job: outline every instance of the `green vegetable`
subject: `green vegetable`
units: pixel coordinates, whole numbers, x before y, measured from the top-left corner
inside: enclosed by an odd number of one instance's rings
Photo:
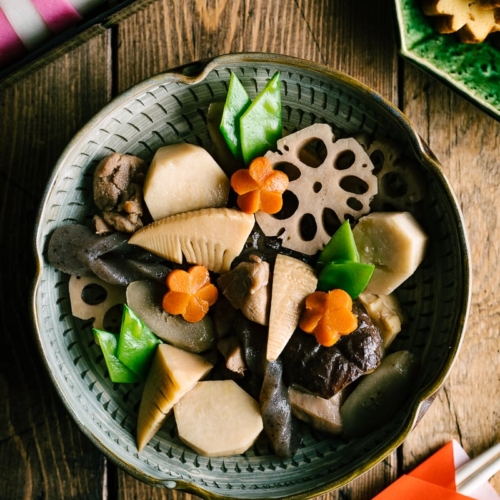
[[[118,359],[131,370],[142,378],[146,377],[156,348],[161,342],[132,310],[126,305],[124,305],[121,328],[118,342],[117,355]]]
[[[316,267],[319,272],[328,263],[334,261],[346,261],[359,262],[359,254],[355,242],[349,221],[347,219],[333,235],[330,240],[320,254],[317,261]]]
[[[140,381],[141,377],[136,374],[120,361],[117,356],[118,342],[118,336],[115,334],[94,328],[93,331],[94,335],[102,350],[111,381],[115,383],[132,383]]]
[[[261,156],[269,150],[276,147],[276,143],[282,136],[281,99],[280,73],[276,72],[263,90],[258,95],[240,118],[240,130],[241,148],[244,162],[248,165],[253,158]]]
[[[345,261],[335,261],[326,264],[320,273],[318,279],[317,289],[326,292],[335,289],[341,289],[345,291],[354,299],[362,292],[368,283],[374,271],[374,266],[370,264],[364,264],[359,262]]]
[[[251,100],[243,86],[234,73],[231,73],[229,88],[221,119],[220,130],[226,142],[234,157],[241,161],[243,160],[240,141],[240,118],[251,104]]]

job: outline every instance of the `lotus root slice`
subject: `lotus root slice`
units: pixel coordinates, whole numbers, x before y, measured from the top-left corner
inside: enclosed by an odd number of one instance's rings
[[[393,139],[383,136],[379,136],[372,140],[367,134],[355,137],[363,146],[375,166],[375,173],[378,179],[378,192],[371,203],[372,211],[414,211],[416,203],[423,199],[426,193],[425,181],[415,161],[405,156],[401,145]]]
[[[361,144],[354,138],[336,140],[330,125],[318,123],[278,140],[276,152],[269,152],[265,155],[271,162],[275,169],[285,171],[290,179],[288,189],[284,194],[284,208],[274,216],[258,211],[256,218],[259,225],[266,236],[277,236],[282,238],[284,247],[310,255],[322,249],[329,240],[333,231],[328,231],[328,219],[333,215],[338,224],[348,219],[356,220],[370,211],[370,202],[378,191],[377,179],[373,172],[374,166]],[[311,150],[313,145],[320,145],[320,154]]]

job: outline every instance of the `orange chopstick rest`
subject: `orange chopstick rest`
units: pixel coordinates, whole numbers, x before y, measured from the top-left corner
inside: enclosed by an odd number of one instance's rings
[[[450,441],[436,452],[432,456],[417,467],[413,471],[408,474],[411,476],[449,489],[456,490],[455,473],[455,462],[453,441]]]
[[[372,500],[469,500],[473,497],[463,495],[455,491],[409,475],[405,475],[401,477]]]
[[[472,497],[462,495],[456,492],[455,475],[455,464],[453,450],[453,442],[449,442],[409,474],[401,477],[380,494],[376,496],[373,500],[421,500],[425,499],[434,500],[453,500],[468,499]]]
[[[185,320],[189,322],[196,322],[201,321],[208,311],[210,306],[214,304],[218,297],[218,290],[210,281],[209,273],[207,268],[200,265],[190,267],[187,272],[179,269],[173,271],[168,274],[166,281],[169,291],[164,295],[162,305],[164,310],[169,313],[175,315],[182,315]]]
[[[484,500],[498,500],[500,497],[487,481],[472,493],[473,496],[467,496],[456,491],[456,470],[466,463],[469,459],[467,454],[457,441],[451,440],[425,461],[408,474],[401,477],[378,495],[373,500],[459,500],[467,499]]]

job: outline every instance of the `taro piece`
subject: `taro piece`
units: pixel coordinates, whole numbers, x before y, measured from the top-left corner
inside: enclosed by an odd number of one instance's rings
[[[179,438],[199,454],[204,456],[215,457],[233,455],[244,453],[257,439],[262,430],[263,425],[258,403],[232,380],[212,380],[200,382],[173,407],[178,430]]]

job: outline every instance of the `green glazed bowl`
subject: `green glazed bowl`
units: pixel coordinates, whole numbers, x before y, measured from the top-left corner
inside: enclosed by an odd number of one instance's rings
[[[419,0],[395,0],[395,9],[398,28],[401,55],[426,72],[437,78],[497,120],[500,120],[500,45],[495,46],[494,40],[498,42],[497,34],[491,35],[482,43],[474,44],[463,43],[453,34],[440,34],[433,28],[433,18],[425,16],[421,9]]]
[[[77,134],[60,157],[48,186],[40,212],[35,238],[38,271],[33,297],[34,321],[42,354],[57,390],[78,425],[100,450],[121,467],[141,480],[154,485],[185,490],[209,499],[310,498],[346,484],[375,465],[401,444],[423,412],[429,399],[441,386],[451,369],[463,337],[470,301],[470,270],[468,249],[460,209],[437,161],[398,109],[372,90],[348,76],[318,64],[284,56],[260,54],[235,54],[195,63],[154,77],[135,86],[111,102]],[[134,435],[142,385],[114,385],[109,378],[98,346],[94,343],[90,324],[72,317],[68,295],[68,276],[52,268],[46,261],[46,243],[52,232],[64,224],[89,222],[92,216],[92,173],[98,161],[114,151],[136,155],[148,161],[162,145],[183,141],[210,146],[206,125],[207,108],[211,102],[224,100],[231,72],[235,72],[253,99],[277,69],[281,71],[283,119],[288,129],[303,128],[315,122],[326,122],[348,134],[362,132],[384,134],[402,143],[407,155],[415,160],[427,184],[428,192],[421,208],[420,221],[431,239],[427,255],[417,272],[400,288],[399,295],[410,319],[409,325],[397,338],[394,349],[409,349],[422,360],[420,373],[404,406],[384,427],[363,438],[347,440],[314,432],[305,427],[305,438],[295,457],[288,459],[279,458],[270,451],[266,438],[262,437],[245,454],[221,458],[206,458],[185,447],[178,438],[174,422],[167,423],[142,452],[137,452]]]

